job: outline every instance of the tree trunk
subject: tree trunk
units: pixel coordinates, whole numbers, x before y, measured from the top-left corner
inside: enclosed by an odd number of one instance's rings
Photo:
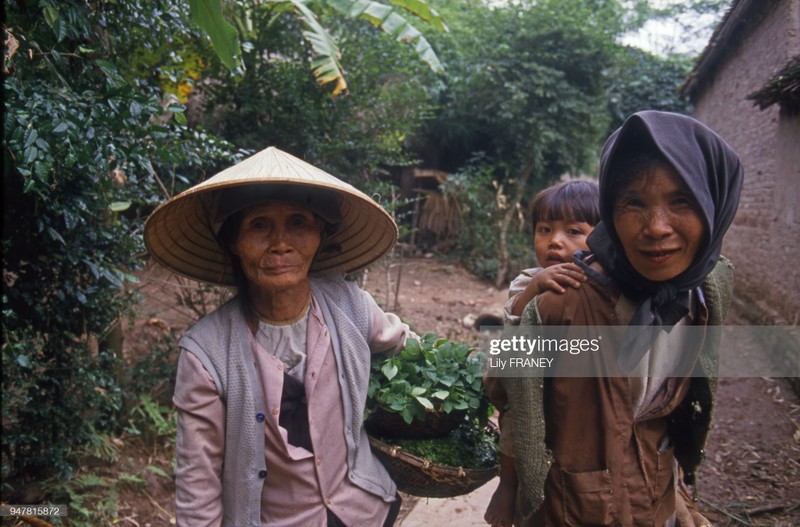
[[[495,286],[499,288],[503,286],[508,278],[509,268],[509,261],[507,239],[509,227],[514,216],[516,210],[521,201],[535,165],[535,154],[528,159],[520,174],[514,189],[514,193],[512,199],[499,223],[499,240],[498,257],[500,264],[495,282]],[[502,190],[502,185],[498,190],[498,195]]]

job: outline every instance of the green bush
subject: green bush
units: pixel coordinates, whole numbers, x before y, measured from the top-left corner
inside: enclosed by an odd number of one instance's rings
[[[432,74],[406,45],[392,40],[361,21],[323,18],[323,23],[337,26],[337,39],[346,46],[348,89],[347,96],[331,97],[328,89],[320,89],[307,67],[313,59],[311,51],[298,36],[299,22],[285,16],[278,18],[270,5],[252,11],[255,41],[243,51],[242,59],[246,66],[242,81],[236,84],[220,82],[201,85],[204,112],[197,117],[214,133],[242,147],[256,149],[272,145],[298,156],[365,191],[387,167],[409,165],[416,159],[409,154],[407,142],[431,111],[429,88]]]
[[[177,433],[177,413],[174,407],[160,405],[148,395],[141,395],[138,404],[131,409],[129,422],[130,426],[127,432],[137,435],[141,435],[145,441],[153,445],[153,449],[157,452],[159,440],[171,445]]]
[[[41,478],[54,473],[68,477],[74,469],[74,454],[95,435],[115,430],[125,396],[120,384],[121,350],[105,343],[104,334],[129,308],[134,298],[128,287],[143,251],[141,235],[143,218],[162,200],[197,180],[215,163],[231,163],[230,145],[183,124],[183,106],[164,96],[159,71],[178,59],[164,47],[192,37],[175,7],[161,11],[148,2],[86,2],[73,0],[60,2],[42,1],[35,6],[6,2],[6,39],[19,47],[6,58],[4,134],[3,331],[2,360],[4,433],[2,475],[6,478]]]
[[[501,263],[499,259],[500,247],[498,232],[501,217],[505,211],[498,206],[497,186],[492,175],[500,169],[482,155],[476,155],[469,163],[450,178],[447,184],[442,186],[442,191],[458,200],[463,212],[462,225],[457,242],[457,252],[459,257],[473,274],[487,280],[496,280]],[[523,212],[521,220],[508,234],[508,255],[512,278],[520,270],[534,265],[534,254],[532,248],[532,235],[528,227],[528,216]]]

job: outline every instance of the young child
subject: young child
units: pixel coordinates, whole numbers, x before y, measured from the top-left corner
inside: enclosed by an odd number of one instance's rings
[[[599,211],[599,191],[597,183],[585,181],[568,181],[551,186],[537,194],[531,205],[531,219],[533,231],[533,245],[537,261],[541,267],[526,269],[510,284],[509,298],[504,307],[504,316],[506,325],[518,325],[525,306],[536,296],[546,290],[564,294],[566,287],[578,288],[586,278],[584,270],[572,261],[572,256],[576,251],[588,249],[586,239],[600,220]],[[500,411],[500,446],[501,454],[500,481],[483,518],[494,527],[509,527],[520,522],[514,520],[515,502],[517,483],[513,444],[513,430],[507,398],[498,378],[486,377],[485,382],[490,399]]]

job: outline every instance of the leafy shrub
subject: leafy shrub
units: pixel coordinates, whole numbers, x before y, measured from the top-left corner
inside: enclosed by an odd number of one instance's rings
[[[58,481],[46,486],[49,493],[58,503],[67,504],[69,518],[49,518],[55,526],[69,525],[71,527],[95,527],[101,525],[116,525],[122,522],[119,506],[127,494],[146,492],[147,485],[145,477],[149,473],[169,481],[174,478],[157,465],[147,465],[131,471],[124,471],[109,475],[93,472],[79,474],[69,481]]]
[[[130,413],[130,427],[127,432],[137,435],[141,435],[148,443],[152,443],[156,451],[158,441],[166,441],[168,445],[174,440],[177,430],[177,413],[172,406],[160,405],[148,395],[142,395],[139,400],[139,404],[133,407]]]
[[[373,362],[368,391],[367,414],[378,408],[401,415],[406,423],[410,424],[415,420],[424,421],[428,412],[440,412],[449,413],[454,410],[465,410],[473,416],[488,408],[488,400],[483,387],[480,358],[474,356],[471,348],[436,336],[434,333],[427,333],[419,340],[409,339],[405,347],[399,354]]]
[[[129,308],[135,297],[128,287],[143,251],[141,235],[143,218],[162,200],[202,177],[205,170],[233,159],[231,146],[201,131],[185,127],[182,104],[171,104],[161,88],[160,68],[178,60],[165,46],[193,38],[175,7],[159,11],[155,4],[143,2],[89,2],[67,0],[59,2],[6,3],[6,55],[4,135],[3,330],[3,477],[41,478],[55,473],[67,478],[74,470],[76,452],[94,436],[118,429],[123,400],[120,350],[106,343],[104,335]]]
[[[259,9],[248,9],[254,30],[247,38],[253,40],[243,50],[242,59],[246,67],[240,83],[220,82],[201,85],[204,112],[199,118],[216,134],[242,147],[258,149],[270,144],[298,156],[363,190],[365,185],[376,179],[379,171],[389,166],[401,166],[413,163],[407,147],[409,139],[431,110],[431,96],[428,89],[432,74],[405,44],[391,40],[359,20],[349,20],[340,16],[322,16],[323,25],[337,26],[337,38],[347,46],[348,96],[330,97],[328,90],[321,90],[307,68],[315,58],[299,36],[302,25],[291,17],[277,15],[278,9],[266,3]]]
[[[457,242],[459,255],[469,270],[478,277],[489,280],[495,280],[501,267],[500,254],[500,243],[498,232],[506,201],[508,197],[498,190],[492,175],[500,169],[482,155],[476,155],[470,162],[450,177],[447,183],[442,186],[442,191],[458,200],[464,214],[462,219],[464,226],[460,231]],[[532,266],[534,259],[527,215],[523,213],[517,215],[518,223],[508,234],[508,249],[509,266],[514,277],[517,271]]]

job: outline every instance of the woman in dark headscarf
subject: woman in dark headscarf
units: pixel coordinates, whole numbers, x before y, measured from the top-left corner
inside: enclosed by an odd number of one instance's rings
[[[563,294],[542,293],[527,306],[522,324],[565,326],[628,326],[612,353],[597,354],[597,376],[569,377],[569,370],[550,379],[512,378],[503,379],[514,408],[515,444],[520,481],[519,512],[526,525],[608,525],[689,526],[709,524],[692,505],[685,484],[693,484],[709,425],[714,398],[718,340],[703,328],[722,323],[731,301],[732,267],[720,254],[721,243],[737,209],[744,171],[735,152],[715,132],[688,116],[647,110],[633,115],[607,141],[602,154],[600,180],[600,209],[602,221],[587,240],[590,251],[576,253],[575,259],[586,271],[590,281]],[[671,331],[676,325],[700,331],[703,338],[686,338],[687,332]],[[653,370],[670,374],[652,376]]]

